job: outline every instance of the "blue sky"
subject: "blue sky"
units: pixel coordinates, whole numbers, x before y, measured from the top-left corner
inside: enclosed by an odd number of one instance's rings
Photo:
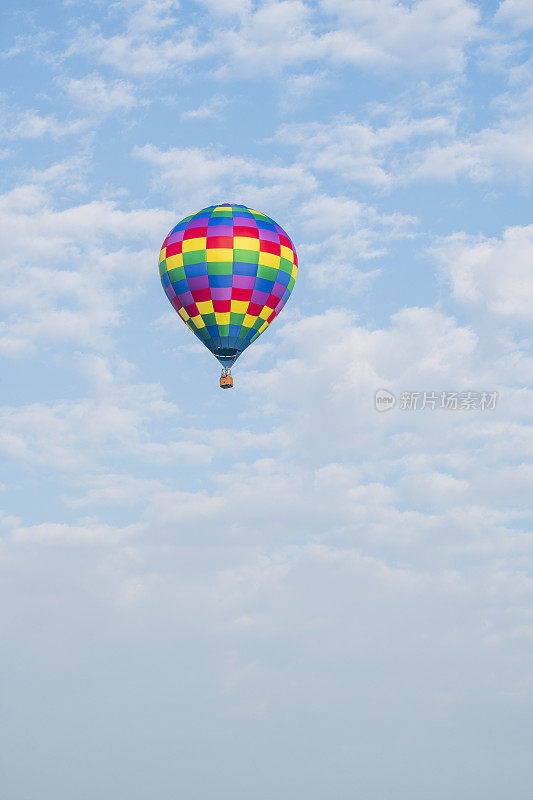
[[[1,275],[0,540],[2,660],[2,773],[6,800],[170,799],[411,800],[531,799],[532,639],[531,498],[532,120],[531,4],[525,0],[475,3],[464,0],[325,0],[79,3],[22,3],[2,10],[0,30]],[[157,268],[158,249],[171,227],[186,214],[217,202],[243,203],[269,214],[287,230],[298,250],[301,271],[291,298],[279,318],[239,360],[231,393],[218,390],[218,363],[179,320],[161,289]],[[455,392],[498,393],[493,409],[400,409],[401,393]],[[375,410],[374,395],[381,388],[394,393],[398,404],[385,414]]]

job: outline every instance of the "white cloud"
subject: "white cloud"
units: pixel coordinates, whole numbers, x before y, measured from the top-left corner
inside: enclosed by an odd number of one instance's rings
[[[213,15],[224,18],[230,15],[244,16],[250,13],[252,9],[252,4],[251,0],[198,0],[199,4],[205,6],[209,11]]]
[[[298,0],[282,0],[262,3],[254,7],[246,0],[236,3],[214,3],[210,0],[202,0],[208,11],[192,26],[177,3],[169,0],[130,3],[122,32],[106,36],[98,26],[80,31],[66,54],[95,53],[100,62],[137,77],[165,75],[188,63],[212,56],[218,66],[215,73],[220,78],[272,75],[310,63],[347,64],[379,71],[394,69],[402,71],[418,70],[457,73],[463,71],[465,46],[478,36],[479,13],[475,6],[465,0],[420,0],[414,3],[394,3],[390,0],[367,0],[358,4],[322,2],[319,7]],[[433,43],[431,48],[426,46],[428,39]]]
[[[76,104],[83,110],[101,115],[109,114],[118,111],[129,111],[139,102],[136,96],[134,87],[131,83],[121,80],[107,81],[100,75],[94,73],[79,79],[71,78],[63,82],[63,88]]]
[[[81,133],[89,127],[88,119],[71,119],[59,120],[54,114],[42,115],[35,109],[17,112],[13,111],[7,112],[3,110],[3,130],[2,134],[4,138],[12,140],[36,139],[47,136],[57,140],[63,137]]]
[[[494,18],[496,22],[510,25],[519,32],[523,32],[533,27],[533,9],[529,0],[504,0],[500,4]]]
[[[227,53],[226,63],[218,70],[221,76],[263,73],[276,74],[288,68],[311,62],[346,64],[378,70],[430,70],[460,72],[464,66],[464,48],[477,34],[479,12],[473,5],[464,1],[423,0],[411,4],[394,3],[390,0],[369,0],[357,3],[321,2],[319,15],[316,8],[299,0],[284,0],[261,5],[253,12],[243,16],[240,27],[221,31],[214,38],[217,50]],[[431,49],[426,46],[428,39],[433,43]]]
[[[533,242],[533,225],[508,227],[500,238],[475,237],[460,233],[444,238],[433,249],[445,276],[450,280],[454,296],[463,302],[481,307],[495,315],[530,322],[533,305],[533,279],[532,264]]]
[[[100,356],[83,355],[78,357],[74,363],[89,381],[92,389],[89,396],[76,400],[49,403],[37,402],[27,405],[0,408],[0,449],[11,457],[29,465],[35,465],[65,473],[82,473],[93,468],[101,458],[113,460],[134,456],[152,461],[165,461],[169,463],[185,459],[192,463],[209,463],[212,454],[208,445],[188,441],[185,437],[175,438],[166,433],[161,443],[146,430],[146,423],[156,418],[166,420],[174,418],[178,413],[177,406],[166,400],[162,387],[157,384],[136,383],[131,381],[132,366],[119,360],[114,364]]]
[[[2,202],[3,211],[9,211],[9,202],[8,197],[15,201],[14,209],[22,210],[23,206],[15,199],[17,194],[22,197],[25,193],[28,197],[33,196],[32,202],[39,203],[39,192],[42,201],[45,202],[45,187],[54,192],[83,193],[87,193],[87,176],[90,172],[92,165],[89,151],[81,153],[52,164],[44,169],[27,169],[24,173],[25,181],[14,188],[10,194],[3,197],[8,202]]]
[[[67,497],[64,502],[68,507],[77,508],[106,507],[126,506],[130,507],[145,502],[148,496],[163,488],[159,481],[135,477],[127,474],[108,474],[96,476],[87,480],[87,484],[91,487],[82,497]]]
[[[516,180],[527,182],[533,173],[533,146],[530,131],[531,91],[520,87],[514,92],[497,97],[493,106],[503,115],[498,122],[471,133],[457,133],[457,117],[460,110],[453,102],[443,113],[420,117],[399,116],[396,107],[384,107],[375,109],[370,119],[362,121],[352,116],[342,115],[329,122],[292,123],[281,126],[274,136],[274,141],[296,148],[296,161],[307,165],[315,171],[334,174],[345,183],[361,182],[385,189],[419,180],[435,179],[449,181],[465,176],[476,182],[498,179],[503,181]],[[386,124],[378,125],[371,120],[374,115],[387,116]]]
[[[479,11],[474,5],[464,0],[422,0],[412,3],[394,2],[390,0],[365,0],[355,3],[345,0],[322,0],[321,6],[325,11],[338,19],[343,27],[329,34],[329,43],[332,48],[331,58],[356,64],[371,64],[392,69],[439,69],[457,73],[463,69],[465,60],[464,49],[467,43],[476,37],[479,18]],[[431,47],[426,46],[431,40]]]
[[[273,454],[288,448],[293,439],[283,427],[257,433],[242,423],[238,428],[208,428],[183,427],[183,419],[177,406],[166,399],[165,392],[159,384],[149,384],[135,381],[134,366],[118,359],[110,360],[99,355],[77,355],[72,364],[88,381],[90,391],[84,397],[52,403],[36,402],[26,405],[0,406],[0,451],[25,467],[37,467],[61,473],[86,491],[79,497],[67,496],[63,501],[70,507],[76,508],[146,504],[150,498],[169,491],[170,473],[163,481],[138,477],[122,470],[127,469],[134,459],[152,467],[187,464],[188,468],[205,467],[230,449],[234,454],[260,451]],[[100,464],[107,464],[105,474],[93,474]]]
[[[372,330],[356,324],[348,313],[338,310],[288,323],[275,332],[276,351],[284,355],[269,369],[238,374],[239,383],[260,405],[262,419],[267,412],[274,420],[282,413],[293,443],[287,452],[298,453],[298,464],[322,465],[328,461],[359,465],[351,480],[356,485],[371,483],[391,484],[407,469],[413,489],[414,508],[420,510],[431,496],[436,504],[438,484],[432,483],[431,494],[423,488],[428,475],[434,474],[443,493],[446,488],[452,500],[454,488],[462,488],[467,480],[470,491],[457,495],[459,506],[493,504],[487,474],[499,474],[506,464],[530,459],[531,437],[526,426],[529,393],[523,387],[533,369],[521,355],[521,343],[487,341],[483,329],[479,337],[472,329],[433,309],[411,308],[394,314],[388,327]],[[400,411],[378,414],[374,409],[374,392],[379,388],[387,388],[399,396],[402,391],[431,392],[472,390],[477,392],[499,390],[500,401],[494,412]],[[327,499],[328,508],[335,508],[341,503],[338,497]],[[398,496],[404,496],[404,484],[399,484]],[[382,513],[395,516],[399,509]],[[422,530],[426,518],[419,519]],[[510,444],[503,448],[503,438]]]
[[[298,160],[312,165],[315,170],[337,173],[345,181],[359,181],[386,188],[393,182],[397,168],[394,164],[394,147],[421,138],[439,138],[453,132],[453,122],[442,115],[417,119],[398,118],[381,127],[374,127],[370,122],[362,122],[353,117],[342,115],[327,123],[295,123],[283,126],[276,132],[275,141],[298,147]]]
[[[325,85],[328,79],[328,73],[323,70],[316,70],[311,73],[302,73],[289,75],[284,81],[283,90],[280,96],[280,107],[283,112],[293,111],[300,106],[319,88]]]
[[[512,180],[529,181],[533,172],[533,145],[530,134],[531,125],[529,119],[508,120],[465,137],[457,139],[449,143],[433,144],[412,154],[402,177],[403,180],[436,178],[442,180],[453,180],[465,175],[474,181],[487,181],[496,179],[506,181]]]
[[[30,526],[17,526],[12,530],[11,534],[15,543],[26,544],[30,543],[43,544],[50,544],[61,543],[69,545],[104,545],[113,546],[124,539],[129,538],[137,533],[139,529],[136,525],[121,527],[91,522],[77,525],[72,525],[61,523],[42,523]]]
[[[509,707],[521,709],[530,702],[531,581],[521,572],[471,558],[459,569],[442,555],[442,535],[433,538],[427,526],[428,566],[416,569],[402,557],[392,564],[364,551],[356,540],[348,544],[304,541],[265,549],[232,547],[230,524],[222,525],[217,543],[210,547],[199,533],[195,548],[180,545],[185,528],[173,526],[172,535],[156,548],[158,529],[145,529],[146,549],[141,532],[110,547],[102,530],[100,546],[46,547],[43,541],[8,542],[10,565],[2,599],[11,598],[10,618],[29,602],[34,635],[12,669],[29,670],[28,660],[37,662],[39,681],[24,681],[24,695],[38,696],[44,679],[58,708],[73,664],[83,666],[87,687],[106,685],[105,704],[96,706],[113,717],[120,712],[119,732],[135,686],[137,709],[165,708],[167,721],[154,756],[152,730],[147,734],[145,760],[155,768],[164,752],[177,770],[168,774],[188,791],[198,785],[198,771],[188,763],[190,755],[206,744],[204,720],[220,722],[210,733],[209,745],[218,750],[216,779],[203,775],[199,782],[206,797],[215,797],[221,778],[232,791],[253,793],[256,770],[238,772],[240,759],[263,754],[267,737],[271,759],[270,784],[282,788],[288,780],[301,796],[318,796],[339,780],[339,770],[349,762],[349,786],[354,779],[363,792],[394,795],[399,773],[407,790],[431,794],[436,765],[442,767],[446,792],[458,794],[463,786],[482,787],[489,798],[502,760],[488,778],[482,768],[487,748],[503,747],[509,734]],[[140,735],[135,724],[132,739],[116,739],[113,752],[126,758]],[[496,726],[487,733],[484,726],[468,727],[488,710]],[[449,751],[449,741],[461,726],[460,758]],[[461,766],[460,780],[449,779],[449,758]],[[390,751],[390,770],[382,770],[384,735]],[[44,587],[35,582],[34,562],[46,580]],[[495,796],[508,784],[508,774],[497,780]],[[90,690],[84,709],[95,709],[95,698]],[[529,771],[513,765],[526,786]],[[292,765],[301,757],[306,765],[302,773]],[[286,743],[290,740],[292,757],[287,769]],[[206,694],[214,700],[206,707],[198,702]],[[332,731],[341,744],[331,752]],[[285,733],[280,742],[279,721],[283,716]],[[139,688],[152,676],[146,696]],[[436,732],[429,746],[426,741],[428,729]],[[402,535],[401,519],[395,519],[396,533]],[[78,703],[68,721],[81,715]],[[14,725],[22,707],[11,712]],[[241,748],[238,758],[233,754],[236,740]],[[70,660],[62,669],[65,648]],[[434,751],[447,755],[435,762]],[[301,720],[311,720],[304,732]],[[319,765],[310,767],[309,754]]]
[[[415,236],[416,218],[402,214],[380,214],[375,208],[345,197],[333,197],[325,195],[316,195],[300,206],[299,220],[306,239],[300,248],[300,258],[304,261],[306,268],[319,285],[326,287],[341,287],[358,291],[367,288],[372,280],[379,274],[379,269],[361,270],[362,263],[377,259],[386,253],[391,240]]]
[[[310,193],[316,189],[317,181],[305,166],[296,164],[289,166],[273,163],[265,163],[253,158],[224,155],[213,149],[187,148],[172,148],[164,150],[150,144],[134,149],[135,156],[148,162],[156,171],[155,184],[172,192],[172,196],[176,198],[176,187],[180,187],[176,210],[185,214],[192,207],[203,208],[211,202],[232,202],[234,197],[242,198],[242,202],[252,207],[275,207],[278,203],[287,206],[297,196]]]
[[[0,328],[0,349],[6,354],[23,354],[31,351],[37,341],[51,340],[77,343],[84,346],[105,346],[107,331],[119,322],[122,308],[136,287],[154,268],[154,252],[171,225],[173,215],[158,209],[122,211],[115,201],[99,200],[60,209],[54,203],[54,190],[64,185],[78,162],[69,160],[67,164],[58,164],[39,175],[33,174],[34,183],[19,186],[0,197],[0,242],[2,246],[0,269],[4,276],[4,290],[0,302],[9,315]],[[32,250],[28,251],[28,233],[31,229]],[[39,252],[38,263],[30,254]],[[29,284],[33,286],[33,292],[26,291]]]
[[[81,115],[76,117],[71,113],[61,120],[56,114],[45,114],[37,109],[21,110],[4,106],[1,109],[2,132],[0,137],[9,140],[28,140],[48,137],[55,141],[87,132],[105,116],[117,112],[127,112],[140,102],[131,83],[119,80],[107,81],[100,75],[93,73],[80,79],[72,78],[68,79],[60,78],[57,82],[78,108]]]
[[[219,31],[214,37],[214,43],[218,53],[224,53],[223,64],[218,71],[219,77],[233,77],[237,74],[246,75],[261,73],[278,74],[287,68],[319,59],[321,54],[318,48],[320,40],[312,30],[312,8],[299,0],[282,0],[261,5],[254,11],[242,19],[240,26]]]
[[[339,411],[328,418],[332,424],[346,424],[348,430],[373,423],[381,427],[383,419],[373,411],[373,391],[388,384],[393,390],[412,385],[431,385],[468,380],[470,358],[476,349],[476,336],[470,328],[460,326],[455,319],[433,309],[423,308],[407,308],[393,314],[389,328],[371,330],[355,324],[350,313],[340,309],[330,309],[324,313],[285,324],[278,334],[282,341],[296,353],[295,357],[279,363],[279,367],[261,375],[254,375],[254,385],[257,390],[266,392],[270,399],[284,404],[296,385],[300,385],[299,397],[311,398],[316,395],[316,385],[322,383],[329,387],[328,396],[332,404],[339,403]],[[351,415],[348,410],[354,403],[363,404],[366,411],[362,417]],[[348,442],[336,436],[335,440],[343,446]]]
[[[0,51],[0,58],[5,59],[11,59],[27,52],[43,54],[44,50],[44,45],[50,42],[53,37],[53,32],[42,29],[39,29],[29,34],[19,34],[13,38],[13,44],[6,50]]]
[[[203,104],[194,109],[187,110],[181,113],[181,119],[207,119],[220,117],[222,112],[229,102],[226,97],[222,95],[215,95]]]
[[[179,11],[179,4],[173,0],[145,0],[128,4],[131,11],[126,19],[125,30],[121,33],[109,36],[103,35],[98,26],[80,29],[77,36],[67,50],[67,55],[75,55],[81,53],[94,55],[101,64],[111,66],[126,74],[139,78],[163,75],[167,74],[208,52],[208,47],[198,44],[198,32],[194,26],[183,24],[184,16]]]

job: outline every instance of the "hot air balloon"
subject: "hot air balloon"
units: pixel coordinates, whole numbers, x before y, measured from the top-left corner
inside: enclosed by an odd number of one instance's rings
[[[163,242],[159,262],[161,282],[170,302],[188,327],[222,364],[221,388],[232,388],[231,368],[243,351],[258,338],[277,316],[290,296],[297,274],[297,257],[294,245],[284,230],[268,216],[243,205],[225,204],[210,206],[186,217],[175,226]]]

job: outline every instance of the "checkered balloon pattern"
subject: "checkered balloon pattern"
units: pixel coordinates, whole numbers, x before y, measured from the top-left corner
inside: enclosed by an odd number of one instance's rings
[[[291,293],[297,274],[297,256],[294,246],[285,231],[268,216],[242,205],[225,204],[208,207],[186,217],[174,227],[165,240],[161,250],[159,267],[162,284],[170,301],[182,319],[193,332],[211,351],[223,366],[230,366],[243,351],[265,330],[281,311]]]

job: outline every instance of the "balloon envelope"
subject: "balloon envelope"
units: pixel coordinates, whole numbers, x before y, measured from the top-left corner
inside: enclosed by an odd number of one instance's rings
[[[223,366],[231,366],[241,353],[265,330],[281,311],[291,293],[297,273],[297,255],[291,240],[284,230],[268,216],[242,205],[224,204],[208,207],[186,217],[175,226],[164,241],[160,255],[160,277],[168,298],[184,322],[215,356]]]

